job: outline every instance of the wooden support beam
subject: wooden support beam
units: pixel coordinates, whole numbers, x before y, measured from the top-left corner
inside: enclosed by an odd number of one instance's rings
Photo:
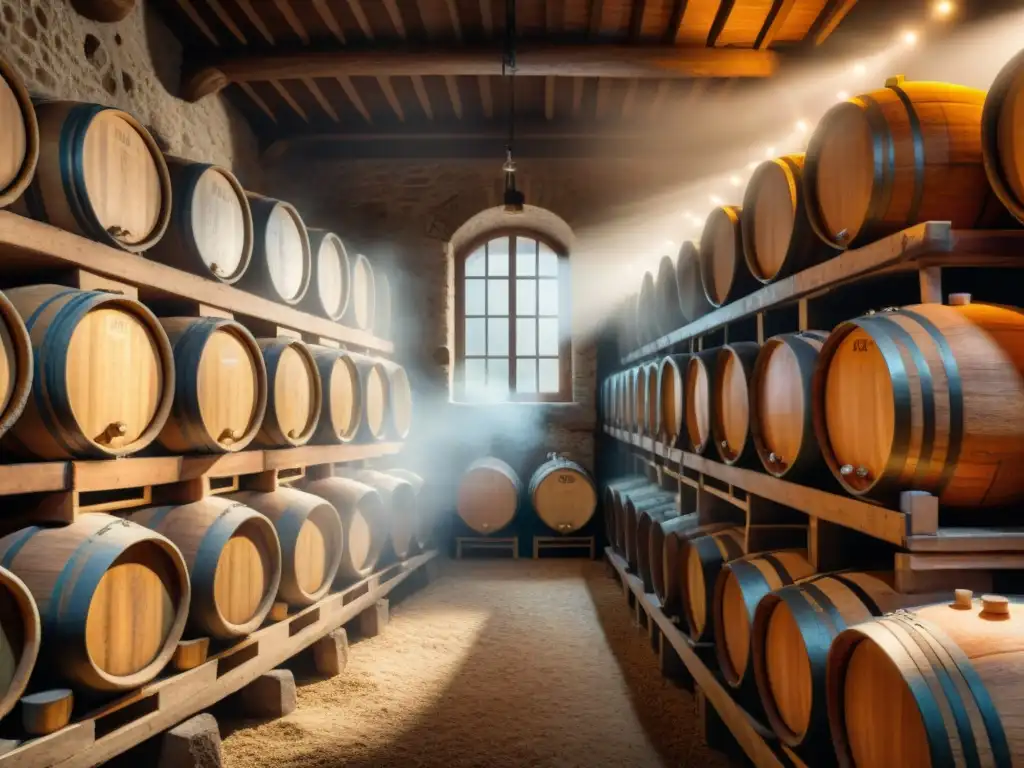
[[[647,8],[647,0],[633,0],[630,19],[630,28],[629,32],[630,38],[634,43],[638,41],[642,30],[644,18]]]
[[[350,78],[346,76],[340,76],[336,78],[343,90],[355,109],[361,114],[368,123],[373,123],[372,118],[362,99]]]
[[[484,114],[487,118],[492,118],[494,111],[493,95],[489,76],[481,75],[477,77],[480,91],[482,106]]]
[[[243,82],[238,85],[246,94],[272,121],[276,123],[277,119],[274,113],[266,103],[247,82]]]
[[[190,0],[177,0],[178,5],[198,30],[215,46],[220,47],[220,43],[217,37],[198,13]]]
[[[321,107],[331,118],[335,122],[340,122],[340,119],[335,109],[327,99],[318,85],[312,78],[303,78],[302,81],[310,91]]]
[[[312,4],[324,23],[332,33],[341,43],[346,44],[346,39],[343,29],[331,10],[326,0],[312,0]]]
[[[668,24],[665,33],[663,41],[666,45],[674,45],[676,41],[681,28],[687,4],[687,0],[674,0]]]
[[[249,44],[241,29],[237,25],[218,0],[208,0],[208,4],[218,18],[228,29],[237,40],[244,45]]]
[[[452,105],[453,111],[460,120],[463,115],[461,97],[459,92],[457,79],[452,76],[445,76],[445,82]]]
[[[604,0],[590,0],[588,23],[588,33],[590,37],[594,37],[599,33],[601,25],[604,7]]]
[[[434,116],[431,103],[422,77],[414,76],[412,79],[414,90],[421,107],[428,119],[432,120]]]
[[[450,18],[455,39],[461,41],[462,39],[462,34],[461,23],[458,10],[456,5],[455,0],[446,0],[446,3]]]
[[[555,76],[547,76],[545,79],[545,117],[548,121],[554,119],[555,109],[554,97],[555,97]]]
[[[481,22],[485,32],[488,37],[493,36],[494,28],[491,4],[491,0],[480,0]]]
[[[819,46],[827,40],[856,3],[858,0],[830,0],[812,27],[809,36],[813,36],[815,46]]]
[[[754,44],[755,49],[768,49],[785,24],[790,13],[797,4],[797,0],[774,0],[764,26]]]
[[[378,81],[386,99],[400,121],[404,121],[405,117],[403,108],[395,92],[389,77],[377,77]]]
[[[305,122],[309,122],[308,116],[302,107],[295,100],[291,94],[283,84],[277,80],[273,80],[269,83],[285,101]]]
[[[254,8],[250,0],[236,0],[239,7],[268,43],[274,45],[275,41],[271,33],[260,16]]]
[[[300,20],[292,8],[290,0],[274,0],[275,5],[284,17],[286,21],[305,46],[310,43],[310,38],[309,34]]]
[[[364,36],[368,40],[374,40],[374,34],[360,0],[347,0],[349,7],[361,30]]]
[[[714,47],[717,43],[718,38],[728,22],[730,16],[736,4],[736,0],[721,0],[719,7],[708,35],[707,42],[707,47]]]
[[[383,0],[383,4],[387,13],[399,36],[404,40],[407,36],[403,19],[400,11],[394,0]]]

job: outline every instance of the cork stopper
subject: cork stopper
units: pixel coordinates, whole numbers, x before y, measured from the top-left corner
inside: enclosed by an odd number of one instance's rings
[[[995,595],[982,595],[983,613],[998,616],[1008,616],[1010,612],[1009,600],[1005,596]]]
[[[965,589],[956,589],[954,593],[954,605],[958,608],[971,608],[973,603],[973,594],[971,590]]]
[[[966,306],[972,303],[972,295],[969,293],[951,293],[949,296],[948,302],[950,306]]]

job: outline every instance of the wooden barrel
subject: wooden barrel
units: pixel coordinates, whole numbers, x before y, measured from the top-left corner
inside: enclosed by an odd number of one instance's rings
[[[635,312],[636,316],[637,340],[640,346],[653,341],[660,336],[654,319],[655,305],[655,280],[653,274],[648,271],[642,277],[641,286],[636,298]]]
[[[412,388],[407,373],[401,365],[387,360],[379,360],[385,374],[385,435],[398,440],[405,440],[410,432],[412,417]]]
[[[339,569],[345,546],[344,534],[339,514],[331,504],[317,496],[288,486],[281,486],[273,492],[245,491],[233,494],[226,498],[252,508],[266,516],[272,522],[280,543],[282,568],[276,599],[295,606],[311,605],[325,595],[331,586]]]
[[[750,382],[750,426],[753,442],[759,458],[766,471],[774,476],[797,482],[805,482],[818,476],[825,468],[814,432],[812,412],[812,379],[819,352],[828,334],[822,331],[804,331],[772,337],[761,346]]]
[[[416,528],[414,533],[418,549],[423,552],[432,544],[440,510],[436,495],[436,488],[428,484],[422,476],[409,470],[400,468],[391,468],[386,471],[387,474],[409,483],[412,487],[416,496],[417,522]]]
[[[23,581],[5,568],[0,568],[0,718],[10,712],[18,702],[30,679],[38,657],[41,639],[41,620],[34,598]]]
[[[855,319],[837,326],[823,346],[812,382],[815,433],[827,464],[845,489],[855,495],[890,500],[904,490],[923,490],[938,496],[940,504],[955,507],[997,506],[1018,502],[1024,497],[1024,475],[1014,469],[1024,457],[1021,422],[1012,415],[1024,408],[1024,317],[1017,309],[970,303],[956,306],[925,304]]]
[[[676,274],[676,262],[669,256],[665,256],[660,260],[655,282],[654,304],[655,310],[655,322],[660,336],[666,335],[683,326],[686,320],[682,312]]]
[[[700,254],[698,246],[691,241],[684,241],[680,249],[676,262],[676,280],[681,312],[686,323],[691,323],[714,309],[708,300],[702,283]]]
[[[650,588],[646,588],[646,592],[652,592],[662,601],[666,593],[667,577],[666,579],[664,550],[667,537],[677,532],[685,533],[696,530],[700,525],[697,513],[691,512],[652,520],[650,531],[647,537],[648,546],[647,561],[650,572]]]
[[[997,223],[1004,212],[989,187],[983,163],[981,122],[985,92],[947,83],[905,82],[901,76],[887,80],[884,88],[847,100],[833,107],[821,119],[809,142],[805,164],[805,192],[809,220],[821,240],[838,249],[856,248],[924,221],[950,221],[954,229],[982,227]]]
[[[764,162],[755,170],[746,187],[742,209],[745,213],[741,218],[742,241],[745,261],[750,272],[759,282],[766,284],[786,277],[830,258],[838,253],[816,235],[808,219],[803,183],[804,153],[786,155]]]
[[[22,414],[25,408],[31,392],[34,375],[34,364],[32,343],[21,315],[5,294],[0,293],[0,436],[6,433]]]
[[[563,457],[552,454],[549,460],[539,466],[532,475],[529,485],[529,495],[535,511],[543,523],[560,534],[571,534],[583,528],[593,518],[597,505],[597,493],[593,479],[582,466]]]
[[[390,475],[372,470],[344,468],[337,470],[343,477],[349,477],[372,487],[379,493],[384,504],[389,524],[389,539],[392,551],[399,560],[403,560],[418,552],[418,544],[416,536],[419,529],[419,517],[415,490],[409,482]]]
[[[738,342],[720,347],[715,362],[715,371],[713,379],[711,412],[712,433],[718,454],[725,463],[731,465],[745,465],[756,464],[754,445],[750,425],[749,384],[760,349],[755,342]]]
[[[478,533],[487,535],[499,532],[507,526],[515,516],[518,508],[521,485],[518,476],[511,466],[493,456],[473,461],[463,473],[458,486],[456,512],[469,528]]]
[[[30,526],[0,539],[0,565],[20,578],[33,596],[42,619],[42,639],[37,674],[72,687],[108,692],[135,689],[156,677],[170,659],[185,628],[190,602],[190,585],[187,567],[178,549],[168,539],[137,524],[104,514],[96,513],[79,516],[74,523],[60,527]]]
[[[16,454],[46,459],[105,458],[127,455],[148,446],[160,432],[170,413],[174,392],[174,361],[170,343],[156,317],[141,303],[106,291],[82,291],[55,285],[37,285],[7,290],[7,298],[25,321],[32,346],[36,370],[25,411],[6,435],[4,447]]]
[[[98,105],[61,101],[36,103],[40,137],[40,154],[35,176],[23,199],[29,215],[36,219],[116,248],[132,252],[146,251],[159,241],[169,224],[172,210],[172,190],[168,167],[156,142],[142,124],[126,112]]]
[[[691,356],[687,362],[683,393],[683,402],[685,418],[685,429],[681,432],[678,440],[684,441],[680,447],[695,453],[703,454],[712,438],[712,386],[715,360],[717,356],[717,350],[709,350]]]
[[[660,361],[653,361],[645,365],[646,393],[644,399],[644,409],[640,432],[656,439],[660,438],[660,383],[659,379],[660,367]]]
[[[189,632],[219,639],[229,639],[247,635],[259,628],[270,611],[277,595],[282,573],[281,547],[274,527],[268,518],[242,503],[218,496],[210,496],[194,503],[146,508],[130,515],[132,521],[166,537],[181,551],[188,569],[192,590],[188,620]]]
[[[658,378],[659,426],[663,441],[670,447],[677,447],[680,436],[685,428],[684,387],[684,379],[690,354],[678,354],[666,356],[660,363]]]
[[[840,764],[869,768],[893,766],[1014,765],[1024,753],[1024,731],[1019,727],[1024,646],[1024,608],[1018,600],[1008,604],[1005,598],[986,596],[963,608],[949,600],[907,612],[901,611],[845,630],[836,637],[828,658],[827,689],[832,735]]]
[[[676,497],[659,503],[649,503],[638,508],[636,513],[637,521],[636,548],[636,571],[643,584],[645,594],[654,592],[653,581],[653,571],[651,555],[651,537],[654,527],[659,524],[679,517],[679,501]]]
[[[320,444],[350,443],[355,439],[362,422],[362,393],[358,368],[349,353],[338,349],[316,345],[308,345],[309,350],[315,360],[321,384],[321,411],[313,441]]]
[[[290,305],[298,304],[306,295],[311,279],[312,262],[310,241],[306,227],[297,210],[289,203],[247,192],[254,228],[254,246],[250,265],[238,283],[239,287],[274,301]]]
[[[361,414],[357,437],[364,441],[381,441],[387,436],[389,417],[388,411],[389,393],[388,373],[383,360],[350,352],[347,356],[355,365],[359,375],[361,398]]]
[[[743,254],[742,232],[740,223],[741,209],[737,206],[719,206],[709,214],[702,233],[699,253],[700,277],[708,302],[715,307],[724,306],[752,292],[758,285],[746,264]]]
[[[636,366],[633,370],[633,395],[632,416],[630,426],[631,431],[642,433],[646,422],[646,404],[648,392],[648,385],[647,381],[648,369],[646,364]]]
[[[184,159],[166,156],[173,193],[173,204],[170,225],[163,238],[146,252],[147,257],[189,272],[230,284],[238,282],[249,267],[252,255],[254,236],[252,213],[244,189],[229,170],[212,164],[190,162]]]
[[[766,594],[757,605],[750,631],[750,652],[754,675],[767,721],[783,742],[810,755],[831,751],[826,684],[827,657],[834,637],[846,628],[898,608],[930,601],[927,597],[903,595],[895,591],[893,572],[845,572],[815,576],[791,586]]]
[[[324,230],[309,228],[310,251],[312,255],[310,287],[302,305],[312,313],[337,321],[342,319],[349,305],[351,290],[351,269],[349,257],[342,241],[335,233]]]
[[[391,339],[392,319],[392,288],[388,276],[378,268],[374,274],[375,304],[373,330],[375,336],[382,339]]]
[[[635,486],[631,485],[613,489],[612,496],[614,507],[614,515],[616,522],[616,548],[626,556],[627,552],[627,542],[626,533],[627,529],[626,510],[626,503],[633,496],[642,497],[646,495],[655,494],[665,495],[667,492],[649,480]],[[633,524],[635,529],[635,518]]]
[[[356,254],[351,264],[351,296],[345,319],[347,323],[361,330],[371,331],[375,323],[375,310],[376,296],[374,271],[368,259],[363,254]]]
[[[256,439],[258,446],[269,448],[305,445],[316,431],[321,412],[323,393],[317,362],[309,348],[301,340],[285,337],[257,340],[266,366],[268,389],[266,413]]]
[[[714,628],[712,613],[715,586],[718,575],[724,565],[744,555],[745,538],[743,528],[734,526],[716,532],[693,538],[686,542],[682,566],[685,570],[685,587],[682,594],[683,610],[687,626],[686,632],[694,642],[710,642],[714,640]]]
[[[303,490],[328,501],[338,512],[343,531],[344,546],[336,578],[343,583],[363,579],[374,571],[388,542],[390,533],[390,519],[383,500],[375,488],[367,484],[350,478],[330,477],[303,483]]]
[[[710,523],[691,528],[685,525],[681,528],[667,533],[662,546],[662,562],[663,584],[659,590],[658,581],[654,579],[655,593],[661,602],[665,613],[674,618],[684,618],[684,596],[687,586],[687,564],[686,560],[687,546],[690,540],[733,528],[732,523]]]
[[[622,495],[622,516],[624,531],[624,555],[630,570],[634,572],[638,571],[640,561],[639,548],[639,525],[641,512],[646,509],[662,509],[669,505],[679,506],[675,494],[656,486],[648,493],[641,492]]]
[[[984,105],[982,116],[982,150],[984,165],[989,182],[1002,203],[1019,221],[1024,222],[1024,142],[1021,138],[1024,124],[1024,51],[1013,57],[1003,68],[989,89]]]
[[[0,207],[6,206],[19,198],[29,185],[36,170],[40,152],[39,129],[34,108],[27,90],[14,68],[0,57]]]
[[[618,508],[617,491],[628,490],[650,485],[650,481],[645,477],[638,475],[630,475],[610,481],[604,487],[601,499],[605,528],[605,536],[611,546],[618,548],[617,533],[616,533],[618,525],[616,517]]]
[[[217,453],[241,451],[254,439],[262,424],[267,405],[267,375],[260,347],[249,331],[236,322],[222,318],[184,318],[161,318],[160,323],[172,344],[175,367],[174,400],[170,415],[158,437],[160,444],[173,453]]]

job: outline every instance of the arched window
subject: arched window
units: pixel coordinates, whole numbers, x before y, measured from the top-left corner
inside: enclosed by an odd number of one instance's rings
[[[456,260],[456,365],[454,387],[457,401],[503,400],[545,402],[571,400],[569,305],[570,294],[568,256],[553,244],[535,233],[518,230],[492,233],[469,244]]]

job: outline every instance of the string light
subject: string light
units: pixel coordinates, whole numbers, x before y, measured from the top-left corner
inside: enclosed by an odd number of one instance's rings
[[[729,180],[731,185],[735,187],[738,187],[742,185],[742,178],[735,174],[731,176]]]
[[[853,72],[857,77],[863,77],[866,73],[867,69],[866,65],[862,62],[856,62],[853,67]]]
[[[836,95],[838,101],[844,101],[849,100],[850,96],[848,92],[844,90],[845,91],[839,91]]]
[[[952,16],[955,10],[955,4],[950,0],[940,0],[933,5],[933,16],[940,19],[946,19]]]
[[[769,159],[773,158],[776,153],[776,149],[774,146],[770,146],[765,149],[765,157]]]
[[[913,30],[906,30],[901,35],[901,39],[904,45],[908,47],[915,47],[918,41],[918,33]]]
[[[802,119],[797,121],[796,126],[795,125],[797,131],[802,134],[807,132],[809,127],[807,122]]]

